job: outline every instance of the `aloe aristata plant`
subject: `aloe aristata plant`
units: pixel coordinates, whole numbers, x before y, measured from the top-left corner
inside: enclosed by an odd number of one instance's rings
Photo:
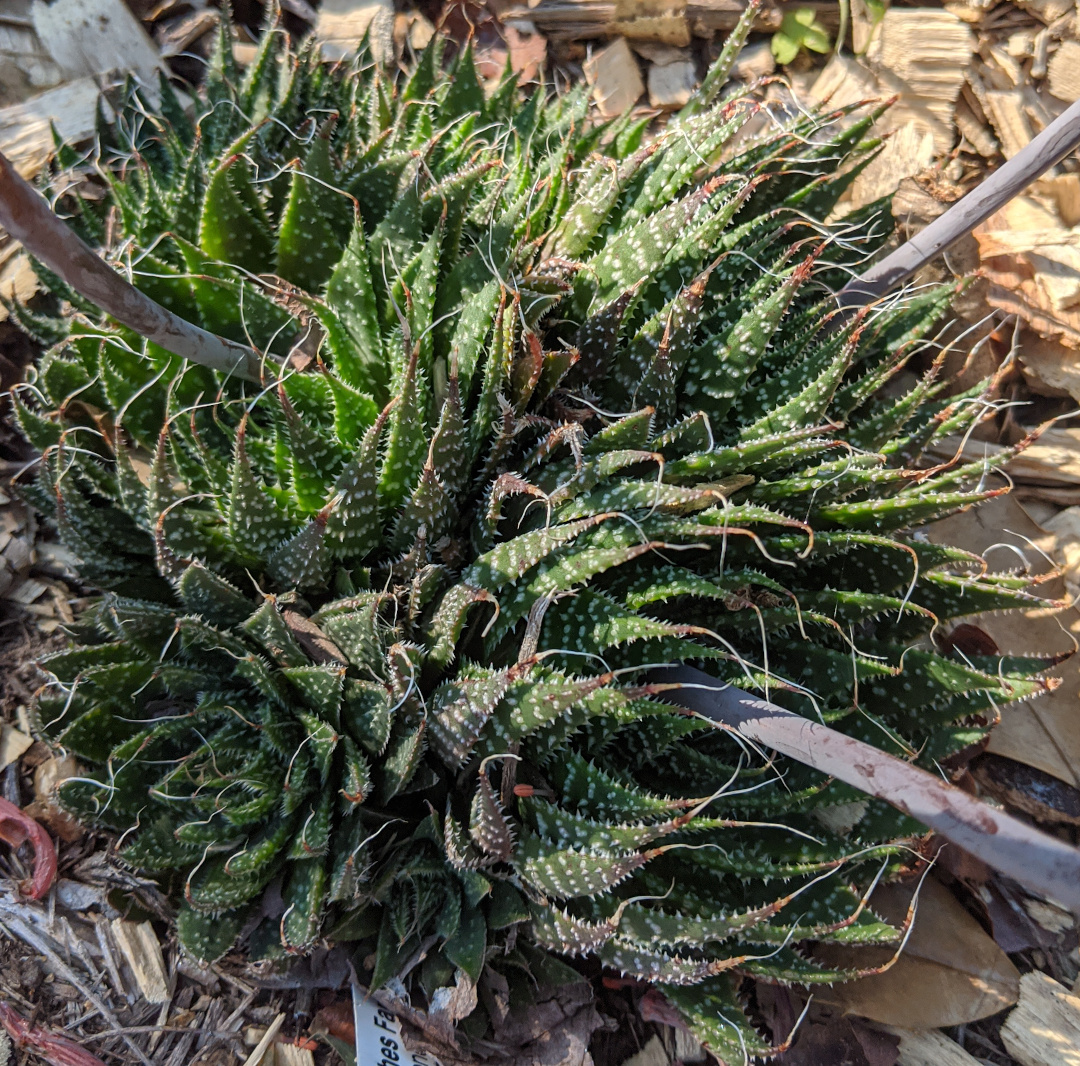
[[[684,661],[927,767],[984,736],[998,705],[1042,692],[1044,661],[944,654],[933,636],[958,615],[1028,605],[1023,577],[991,574],[979,558],[908,532],[987,497],[985,465],[920,465],[925,448],[978,422],[994,382],[949,398],[933,366],[904,389],[891,387],[949,303],[948,287],[880,305],[837,324],[829,296],[889,235],[888,205],[872,204],[831,227],[822,222],[874,149],[871,113],[802,114],[736,144],[753,103],[717,95],[749,23],[743,22],[690,108],[646,144],[644,121],[595,122],[583,91],[521,93],[510,76],[485,93],[466,47],[445,70],[438,40],[399,78],[360,56],[330,69],[271,29],[242,77],[223,37],[192,120],[163,81],[156,102],[132,87],[89,158],[60,145],[59,167],[95,174],[106,195],[58,199],[71,224],[146,293],[178,315],[264,355],[264,380],[252,383],[185,362],[106,317],[42,268],[63,314],[15,313],[52,346],[15,404],[23,430],[43,455],[30,495],[103,593],[77,623],[73,647],[49,657],[38,728],[87,767],[61,789],[70,810],[119,832],[123,861],[176,880],[181,943],[201,959],[241,946],[255,959],[301,954],[326,938],[374,953],[373,988],[404,974],[418,1003],[457,979],[507,981],[513,1007],[532,986],[569,979],[577,956],[658,986],[721,1057],[770,1050],[739,1008],[739,981],[834,982],[852,974],[814,962],[809,944],[896,944],[901,933],[865,907],[866,886],[902,865],[919,825],[874,800],[844,834],[822,812],[860,797],[807,767],[769,758],[668,702],[649,666]],[[482,1036],[489,1018],[478,1006],[463,1031]]]

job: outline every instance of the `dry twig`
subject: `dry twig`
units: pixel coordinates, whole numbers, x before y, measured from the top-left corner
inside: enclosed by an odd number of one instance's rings
[[[7,158],[0,154],[0,224],[28,251],[76,291],[112,317],[168,351],[200,365],[257,382],[262,380],[262,357],[253,349],[213,334],[180,318],[134,287],[112,269],[55,214],[44,199],[18,174]]]
[[[836,296],[838,306],[846,312],[871,303],[913,276],[915,272],[1000,209],[1057,162],[1080,145],[1080,101],[1077,101],[1028,144],[971,192],[914,237],[858,277],[851,280]]]
[[[1041,895],[1045,895],[1073,911],[1080,914],[1080,850],[993,807],[921,769],[858,740],[726,684],[692,667],[684,665],[655,671],[658,678],[680,686],[672,695],[674,702],[748,738],[888,802],[994,868]]]

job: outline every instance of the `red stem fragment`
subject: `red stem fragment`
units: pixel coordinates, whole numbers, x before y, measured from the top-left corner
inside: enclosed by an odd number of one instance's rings
[[[52,840],[47,832],[37,821],[23,813],[18,807],[5,799],[0,798],[0,839],[16,849],[28,841],[34,850],[34,865],[32,877],[20,883],[20,891],[29,898],[36,900],[43,898],[52,886],[57,872],[57,854]]]
[[[104,1066],[103,1062],[73,1041],[29,1022],[4,1001],[0,1001],[0,1022],[17,1047],[30,1049],[54,1066]]]

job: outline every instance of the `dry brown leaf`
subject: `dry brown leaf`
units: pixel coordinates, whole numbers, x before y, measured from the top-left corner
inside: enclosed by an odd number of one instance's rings
[[[790,1016],[788,1010],[778,1011],[776,1002],[772,1011],[762,1008],[762,1002],[767,1003],[773,990],[758,984],[757,999],[775,1040],[783,1039],[794,1029],[794,1045],[779,1057],[778,1062],[785,1066],[820,1066],[838,1064],[845,1066],[897,1066],[899,1050],[897,1038],[859,1018],[844,1016],[838,1011],[815,1003],[796,1027],[797,1016]]]
[[[1054,668],[1053,673],[1063,679],[1059,689],[1031,701],[1002,708],[1002,719],[990,735],[989,751],[1035,767],[1080,788],[1080,773],[1080,656],[1075,656]],[[1045,574],[1054,568],[1051,560],[1056,538],[1037,525],[1012,496],[1003,496],[929,526],[928,534],[934,542],[953,544],[986,556],[992,569],[1014,569],[1026,558],[1032,574]],[[966,619],[990,635],[1003,654],[1046,656],[1070,652],[1080,637],[1080,612],[1074,606],[1057,611],[1037,609],[976,616]],[[1059,575],[1036,586],[1032,591],[1045,598],[1058,599],[1066,594],[1064,579]],[[1071,462],[1080,462],[1073,454]]]
[[[912,931],[902,955],[884,972],[839,985],[815,989],[815,999],[877,1022],[909,1029],[932,1028],[963,1024],[994,1014],[1015,1002],[1019,993],[1019,973],[1002,950],[945,887],[929,876],[923,883]],[[896,884],[879,887],[871,901],[876,912],[895,924],[903,921],[916,886]],[[814,953],[827,962],[845,965],[885,964],[892,955],[889,948],[864,949],[857,952],[830,945]]]

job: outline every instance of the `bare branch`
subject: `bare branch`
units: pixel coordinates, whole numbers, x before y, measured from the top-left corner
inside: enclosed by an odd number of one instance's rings
[[[849,281],[836,296],[838,307],[849,314],[855,309],[873,302],[893,288],[909,279],[917,270],[930,261],[1004,205],[1047,170],[1080,145],[1080,100],[1073,104],[1010,160],[923,230],[860,276]],[[845,320],[842,313],[837,319]]]
[[[131,285],[108,265],[53,212],[46,201],[16,171],[7,158],[0,153],[0,224],[33,255],[80,294],[117,320],[168,351],[203,366],[256,382],[262,381],[262,359],[256,350],[218,336],[182,319]]]
[[[655,669],[654,679],[680,685],[668,696],[676,703],[742,735],[890,803],[966,851],[1030,889],[1053,900],[1076,913],[1080,913],[1080,850],[990,806],[919,768],[817,722],[805,718],[720,681],[690,666]]]

